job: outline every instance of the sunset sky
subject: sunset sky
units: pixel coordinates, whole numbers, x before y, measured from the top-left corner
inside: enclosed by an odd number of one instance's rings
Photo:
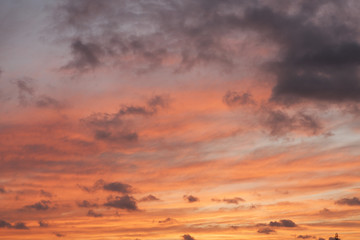
[[[261,240],[333,240],[336,232],[344,240],[360,240],[360,1],[354,0],[265,0],[52,0],[0,0],[0,239],[9,240]]]

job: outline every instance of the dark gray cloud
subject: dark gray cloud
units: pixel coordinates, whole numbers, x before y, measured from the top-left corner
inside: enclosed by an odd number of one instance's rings
[[[155,201],[160,201],[160,199],[150,194],[149,195],[144,197],[139,200],[140,202]]]
[[[0,195],[2,193],[6,193],[6,191],[4,187],[0,187]]]
[[[227,66],[232,66],[231,50],[222,41],[228,29],[223,28],[226,23],[217,12],[223,12],[223,7],[230,3],[231,7],[239,9],[241,3],[226,1],[210,1],[157,2],[153,1],[145,2],[122,1],[122,3],[111,1],[101,4],[90,1],[68,1],[59,8],[60,14],[55,14],[61,18],[56,20],[62,27],[74,29],[80,36],[86,36],[92,43],[101,48],[106,56],[114,58],[125,66],[127,62],[126,56],[134,57],[144,63],[135,65],[138,72],[146,72],[162,66],[166,57],[176,54],[181,57],[180,64],[176,67],[176,71],[182,71],[190,69],[199,64],[212,62]],[[140,29],[141,34],[134,34],[126,28],[120,26],[127,26],[131,27],[136,24],[151,25],[152,31]],[[74,64],[84,57],[75,56],[73,49],[74,59],[68,64],[72,67],[80,67],[84,64]],[[93,51],[86,51],[91,52],[90,59],[97,63],[99,56]],[[97,29],[102,39],[94,37],[90,33],[93,28]],[[139,11],[135,12],[131,10],[135,5]],[[98,19],[102,19],[103,24],[99,25]],[[75,42],[71,42],[72,50]]]
[[[183,240],[194,240],[196,239],[189,234],[185,234],[182,236]]]
[[[284,220],[276,221],[271,221],[268,225],[272,227],[289,227],[287,228],[297,227],[297,226],[292,220],[282,219]]]
[[[117,192],[125,194],[133,192],[133,190],[131,186],[130,185],[119,182],[110,182],[112,183],[107,183],[103,185],[103,189],[109,191]]]
[[[41,200],[43,201],[40,201],[31,205],[28,205],[24,206],[24,209],[33,209],[39,211],[45,211],[49,209],[50,209],[49,203],[50,205],[51,201],[45,200]]]
[[[223,102],[227,105],[231,107],[246,105],[252,105],[256,104],[256,103],[251,94],[252,93],[246,92],[228,91],[227,91],[225,95],[223,97]]]
[[[278,136],[285,135],[291,132],[296,131],[303,131],[310,135],[316,135],[322,132],[322,125],[316,117],[303,112],[297,112],[292,115],[280,110],[265,109],[264,112],[263,124],[268,130],[270,135],[274,136]]]
[[[84,200],[81,202],[77,202],[77,206],[80,207],[85,208],[89,208],[98,207],[98,204],[89,202],[90,201]]]
[[[49,223],[45,221],[41,220],[39,222],[38,220],[39,227],[45,228],[49,226]]]
[[[360,45],[357,40],[359,35],[357,25],[358,17],[348,13],[351,9],[359,7],[359,3],[352,1],[294,1],[282,5],[276,2],[246,1],[209,1],[205,0],[195,1],[152,1],[142,2],[124,1],[120,4],[116,1],[107,1],[103,3],[83,0],[79,1],[67,1],[57,9],[60,17],[57,21],[63,29],[72,29],[76,36],[83,37],[87,40],[77,39],[71,42],[73,58],[67,66],[80,69],[93,68],[100,65],[100,58],[104,56],[115,59],[116,62],[128,67],[128,56],[144,62],[131,65],[141,72],[163,66],[166,58],[175,54],[181,57],[179,63],[175,65],[176,71],[185,71],[199,65],[211,63],[225,67],[236,67],[245,44],[241,42],[231,47],[225,39],[235,39],[239,35],[256,35],[258,42],[264,45],[276,45],[280,51],[272,56],[264,57],[266,71],[274,75],[276,81],[272,93],[272,100],[281,103],[289,104],[306,99],[330,101],[360,101],[360,86],[357,68],[360,62]],[[246,95],[241,94],[228,98],[230,104],[248,102]],[[135,25],[140,34],[133,35]],[[136,6],[137,12],[131,11]]]
[[[343,205],[356,206],[360,206],[360,199],[356,197],[352,197],[354,198],[344,198],[336,201],[335,203],[339,205]]]
[[[116,208],[123,209],[130,211],[137,211],[138,209],[135,198],[132,198],[134,197],[127,195],[123,195],[125,196],[118,197],[118,196],[113,199],[110,200],[103,205],[105,206],[112,207]]]
[[[28,230],[29,229],[26,225],[26,224],[22,222],[19,222],[15,223],[12,227],[12,228],[17,229],[24,230]]]
[[[308,235],[299,235],[295,238],[304,239],[312,239],[310,238],[316,239],[316,236]]]
[[[272,93],[272,100],[287,104],[304,99],[335,101],[353,100],[358,101],[360,88],[358,75],[356,71],[357,65],[360,63],[358,53],[360,49],[360,45],[356,40],[357,30],[340,18],[346,14],[346,1],[341,3],[317,1],[316,6],[312,8],[314,14],[327,6],[321,6],[326,3],[331,4],[336,4],[336,12],[329,13],[333,18],[328,20],[334,23],[329,25],[325,18],[330,16],[329,15],[322,17],[325,19],[318,19],[308,22],[309,16],[307,11],[300,11],[296,14],[291,14],[268,7],[260,7],[246,10],[244,17],[242,20],[242,25],[251,30],[258,32],[264,38],[270,39],[276,43],[281,49],[280,59],[268,63],[268,69],[275,74],[277,81]]]
[[[265,228],[261,228],[256,232],[264,234],[268,234],[276,232],[276,231],[268,227],[263,227]]]
[[[148,100],[146,104],[142,106],[126,105],[122,105],[118,111],[114,113],[96,113],[89,116],[81,120],[83,123],[93,131],[95,139],[112,143],[123,144],[127,144],[136,143],[139,137],[137,132],[131,130],[126,122],[128,123],[132,121],[131,117],[149,117],[157,113],[159,109],[167,107],[169,100],[167,96],[156,95]]]
[[[71,61],[66,65],[61,68],[66,69],[75,69],[84,71],[96,68],[97,66],[101,65],[100,58],[103,53],[103,52],[100,46],[94,43],[89,42],[87,43],[83,42],[81,39],[77,39],[72,42],[71,47],[72,54],[73,56],[73,60]]]
[[[104,180],[100,179],[99,179],[90,187],[79,185],[77,186],[79,187],[83,190],[90,193],[94,192],[101,189],[108,191],[111,191],[126,194],[131,193],[134,191],[131,185],[119,182],[105,182]],[[82,201],[84,202],[78,203],[78,206],[83,207],[90,206],[90,203],[86,200]]]
[[[6,221],[2,220],[0,220],[0,228],[7,228],[23,230],[27,230],[29,229],[26,225],[26,224],[22,222],[18,222],[14,224],[13,225]]]
[[[192,195],[185,195],[184,194],[183,199],[189,202],[190,203],[191,203],[195,202],[200,201],[199,198],[196,197]]]
[[[13,226],[11,224],[3,220],[0,220],[0,228],[10,228]]]
[[[94,211],[90,209],[87,214],[87,216],[95,217],[95,218],[99,217],[103,217],[103,214],[99,213],[97,213]]]

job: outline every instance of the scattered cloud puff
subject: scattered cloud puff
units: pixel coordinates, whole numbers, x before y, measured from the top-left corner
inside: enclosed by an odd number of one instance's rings
[[[18,222],[14,224],[13,225],[6,221],[2,220],[0,220],[0,228],[18,229],[21,230],[26,230],[30,229],[26,226],[26,224],[22,222]]]
[[[188,234],[185,234],[182,236],[183,240],[195,240],[195,238]]]
[[[173,224],[177,223],[177,220],[169,217],[163,220],[159,220],[158,223],[161,224]]]
[[[133,189],[131,185],[116,181],[114,182],[105,182],[104,180],[100,179],[99,179],[90,187],[79,185],[78,186],[78,187],[87,192],[91,193],[101,189],[103,190],[120,193],[125,194],[132,193],[133,191]],[[89,203],[85,200],[82,202],[85,204]]]
[[[287,228],[297,227],[297,226],[292,220],[284,219],[283,220],[277,221],[272,221],[267,225],[274,227],[289,227]]]
[[[45,211],[49,209],[50,209],[49,203],[50,205],[51,203],[51,201],[47,200],[44,200],[40,201],[31,205],[27,205],[22,208],[25,209],[33,209],[39,211]]]
[[[298,235],[297,238],[302,239],[312,239],[310,238],[316,239],[316,236],[308,235]]]
[[[235,198],[225,198],[221,200],[221,199],[214,198],[210,200],[217,202],[222,202],[220,201],[230,204],[239,204],[239,202],[243,202],[246,201],[242,198],[238,197],[233,197]]]
[[[103,51],[102,51],[101,47],[94,43],[89,42],[87,43],[83,42],[81,39],[77,39],[72,42],[71,47],[72,54],[73,56],[73,60],[66,65],[61,68],[64,69],[75,69],[83,71],[85,71],[96,68],[97,67],[101,64],[100,59],[101,55],[103,55]]]
[[[67,235],[57,232],[53,232],[53,234],[57,237],[64,237]]]
[[[321,133],[322,127],[321,123],[317,119],[315,116],[310,115],[303,112],[298,112],[292,115],[290,115],[284,111],[278,110],[266,109],[264,112],[264,116],[262,119],[263,124],[268,130],[270,135],[275,136],[282,136],[294,131],[303,131],[311,135],[316,135]]]
[[[45,197],[52,198],[53,194],[52,196],[52,193],[45,191],[42,189],[41,188],[40,193],[41,195]]]
[[[336,201],[335,203],[339,205],[357,206],[360,206],[360,199],[356,197],[352,197],[354,198],[344,198]]]
[[[120,209],[124,209],[128,211],[137,211],[138,209],[135,198],[132,198],[134,197],[127,195],[125,195],[120,197],[116,195],[115,199],[113,199],[107,200],[109,201],[105,203],[104,206],[117,208]]]
[[[166,108],[169,102],[169,98],[165,96],[156,95],[148,100],[145,105],[141,106],[127,105],[122,105],[118,111],[114,113],[95,113],[81,120],[83,123],[93,131],[94,137],[97,140],[105,141],[111,143],[124,144],[137,142],[139,137],[137,132],[131,129],[129,129],[128,124],[124,124],[124,120],[129,117],[150,117],[157,113],[159,109]]]
[[[142,202],[155,201],[160,201],[160,199],[150,194],[147,196],[143,197],[138,201]]]
[[[104,190],[116,192],[126,194],[133,192],[133,190],[131,186],[130,185],[119,182],[112,182],[110,183],[104,184],[103,187]]]
[[[99,213],[97,213],[94,211],[90,209],[87,214],[87,216],[91,216],[96,218],[99,217],[103,217],[103,214]]]
[[[89,208],[98,207],[98,204],[89,202],[90,201],[84,200],[81,202],[77,202],[77,206],[83,208]]]
[[[256,104],[256,103],[251,94],[252,93],[246,92],[228,91],[227,91],[225,95],[223,97],[223,102],[230,107],[240,106],[247,105],[252,105]]]
[[[39,227],[45,228],[49,226],[49,223],[45,221],[41,220],[39,222],[38,220]]]
[[[256,232],[260,233],[265,234],[275,233],[276,231],[268,227],[263,227],[265,228],[261,228]]]
[[[103,187],[105,183],[104,180],[100,179],[96,181],[93,185],[94,186],[89,187],[81,185],[78,184],[77,186],[84,191],[91,193],[96,191],[100,189],[102,189],[102,187]]]
[[[191,203],[195,202],[200,201],[199,198],[196,197],[192,195],[185,195],[184,194],[183,199],[189,202],[190,203]]]
[[[46,95],[41,95],[43,96],[38,97],[36,101],[35,100],[35,105],[39,108],[57,109],[61,109],[65,108],[65,104],[54,98]]]

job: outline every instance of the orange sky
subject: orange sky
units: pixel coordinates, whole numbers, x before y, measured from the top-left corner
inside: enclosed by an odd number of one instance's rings
[[[263,239],[334,240],[335,232],[344,240],[355,240],[360,238],[360,127],[359,123],[360,79],[358,68],[360,63],[359,22],[359,1],[223,1],[191,0],[173,1],[21,0],[17,1],[3,0],[0,4],[0,238],[7,240],[69,239],[74,240],[216,240]]]

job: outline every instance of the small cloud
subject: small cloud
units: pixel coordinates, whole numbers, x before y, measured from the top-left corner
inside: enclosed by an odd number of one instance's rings
[[[119,182],[113,182],[111,183],[105,184],[103,187],[104,190],[117,192],[125,194],[130,193],[133,191],[131,186],[130,185]]]
[[[360,206],[360,199],[356,197],[352,197],[354,198],[344,198],[339,200],[334,203],[340,205],[356,206]]]
[[[320,214],[325,215],[333,213],[332,211],[326,208],[323,209],[319,211]]]
[[[16,81],[16,85],[18,89],[18,98],[21,105],[26,106],[33,96],[34,96],[35,92],[35,91],[32,85],[33,79],[29,78],[24,78]]]
[[[245,201],[244,199],[239,197],[234,197],[236,198],[225,198],[221,200],[221,199],[216,198],[212,198],[211,201],[218,202],[224,202],[230,204],[239,204],[239,202],[243,202]]]
[[[0,228],[11,228],[11,224],[3,220],[0,220]]]
[[[160,199],[150,194],[150,195],[144,197],[139,200],[140,202],[153,201],[160,201]]]
[[[102,217],[103,215],[104,214],[94,212],[93,210],[89,210],[87,214],[87,216],[98,217]]]
[[[95,192],[96,191],[102,188],[103,188],[104,184],[105,184],[104,180],[100,179],[96,181],[93,185],[94,186],[89,187],[81,185],[78,184],[77,186],[84,191],[88,192],[89,193]]]
[[[23,207],[26,209],[33,209],[39,211],[44,211],[49,209],[50,208],[49,203],[50,205],[51,201],[43,200],[41,201],[31,205],[27,205]]]
[[[182,236],[183,240],[195,240],[195,238],[188,234],[185,234]]]
[[[12,228],[17,229],[24,230],[28,230],[29,228],[24,224],[26,223],[20,222],[16,223],[15,223]]]
[[[233,91],[229,91],[224,95],[223,100],[223,102],[227,105],[231,107],[239,106],[244,105],[252,105],[256,104],[251,94],[247,92],[239,92]]]
[[[58,237],[64,237],[67,235],[57,232],[53,232],[54,235]]]
[[[173,224],[178,222],[174,219],[172,218],[167,217],[169,218],[167,218],[163,220],[158,221],[158,223],[163,224]]]
[[[276,231],[270,228],[266,227],[265,228],[261,228],[256,232],[264,234],[268,234],[276,232]]]
[[[51,97],[47,96],[43,95],[45,96],[40,96],[36,101],[36,106],[39,108],[48,108],[57,109],[61,109],[65,107],[64,104],[55,99]]]
[[[137,142],[138,140],[138,134],[135,132],[126,132],[120,131],[120,132],[104,130],[96,130],[94,134],[94,138],[97,140],[108,141],[106,142],[123,143],[128,143]]]
[[[38,220],[39,227],[43,227],[44,228],[49,226],[50,225],[46,222],[42,220],[40,220],[39,222]]]
[[[115,200],[110,200],[106,203],[103,205],[106,206],[111,207],[128,210],[129,211],[137,211],[138,209],[137,205],[136,204],[136,200],[131,196],[126,195],[121,197],[116,197]]]
[[[296,237],[300,239],[304,239],[317,238],[315,236],[309,235],[299,235]]]
[[[276,137],[277,136],[287,135],[288,133],[296,131],[301,131],[305,132],[310,135],[317,135],[322,132],[323,126],[316,117],[302,112],[298,112],[290,116],[287,112],[279,110],[264,109],[265,114],[263,120],[263,125],[269,130],[269,134]]]
[[[0,187],[0,194],[6,193],[6,192],[4,187]]]
[[[47,192],[41,189],[40,192],[41,195],[45,197],[51,198],[52,196],[53,195],[49,192]]]
[[[234,198],[229,199],[225,198],[224,197],[223,202],[225,202],[229,204],[239,204],[237,203],[246,201],[244,199],[239,197],[236,197]]]
[[[79,39],[77,39],[72,42],[71,47],[72,54],[73,56],[73,60],[63,67],[61,68],[64,69],[75,69],[81,71],[85,71],[96,68],[96,67],[100,66],[101,62],[100,61],[100,57],[103,53],[103,52],[99,45],[98,45],[94,43],[86,43]]]
[[[78,207],[87,208],[98,207],[98,204],[94,203],[90,203],[89,201],[85,200],[81,201],[83,202],[79,202],[77,203]]]
[[[185,195],[183,196],[184,200],[186,200],[190,203],[191,203],[199,201],[199,198],[196,197],[191,195]]]
[[[269,226],[276,227],[297,227],[297,225],[291,220],[283,219],[285,220],[283,220],[278,221],[280,222],[276,221],[273,222],[272,220],[269,224]]]

